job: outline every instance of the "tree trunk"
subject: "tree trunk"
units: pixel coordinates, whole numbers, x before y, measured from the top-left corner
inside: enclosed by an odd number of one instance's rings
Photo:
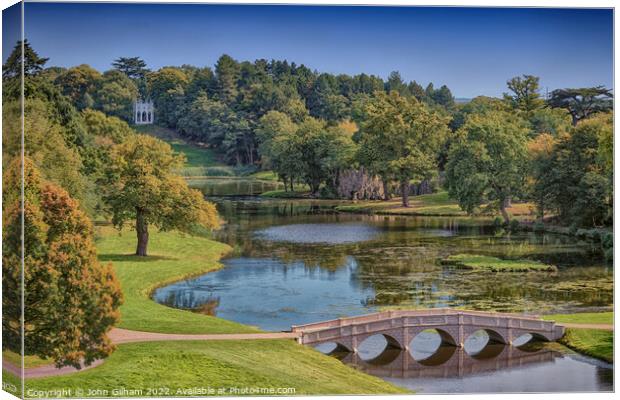
[[[506,211],[505,201],[500,201],[500,211],[504,219],[505,224],[509,224],[510,220],[507,210]]]
[[[136,252],[136,256],[147,256],[147,248],[149,236],[148,231],[148,224],[145,217],[143,209],[136,208],[136,229],[138,242]]]
[[[508,196],[503,200],[504,207],[508,208],[511,207],[511,198],[512,197]]]
[[[383,189],[384,193],[383,200],[386,201],[390,200],[391,198],[389,191],[389,185],[386,179],[382,178]]]
[[[404,181],[401,181],[401,186],[402,206],[405,207],[409,207],[409,196],[410,184],[408,180]]]

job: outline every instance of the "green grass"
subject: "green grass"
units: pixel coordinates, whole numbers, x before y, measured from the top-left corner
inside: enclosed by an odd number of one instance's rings
[[[471,254],[458,254],[451,255],[441,260],[441,264],[454,266],[458,268],[477,270],[485,270],[495,272],[524,272],[539,271],[550,272],[557,271],[556,266],[545,264],[540,262],[529,260],[522,260],[500,259],[495,257]]]
[[[249,177],[261,180],[276,181],[278,181],[278,177],[276,173],[274,171],[268,170],[266,171],[259,171],[249,175]]]
[[[394,198],[388,201],[361,201],[354,204],[338,206],[336,209],[341,212],[362,213],[389,215],[437,216],[465,216],[467,215],[459,206],[457,202],[449,197],[447,191],[441,191],[436,193],[417,196],[412,196],[409,198],[410,206],[406,208],[402,206],[401,198]],[[531,214],[532,205],[529,203],[514,203],[507,211],[514,216],[521,216]],[[498,213],[494,211],[490,213],[486,212],[482,214],[487,216]]]
[[[267,191],[259,195],[263,197],[276,198],[308,198],[310,194],[306,191],[294,191],[276,190],[271,191]]]
[[[131,231],[125,231],[121,234],[109,227],[98,227],[97,247],[100,260],[104,262],[112,262],[124,294],[124,303],[121,307],[121,320],[119,327],[134,330],[156,332],[181,333],[222,333],[257,332],[255,328],[218,318],[163,306],[150,299],[151,292],[158,287],[188,277],[195,276],[221,268],[219,259],[231,250],[228,245],[201,237],[186,235],[174,232],[150,232],[149,249],[149,257],[134,256],[136,242],[135,233]]]
[[[235,176],[233,168],[223,163],[219,160],[216,152],[212,149],[194,144],[187,141],[181,137],[173,130],[163,127],[155,125],[140,125],[133,128],[139,132],[154,136],[169,143],[174,151],[178,153],[183,153],[187,159],[183,169],[178,171],[181,175],[188,176],[212,176],[216,175],[227,176]]]
[[[94,389],[106,390],[110,393],[101,397],[113,396],[112,390],[119,388],[139,390],[134,396],[149,397],[156,395],[148,392],[148,388],[160,388],[164,390],[158,394],[170,397],[192,395],[181,390],[193,388],[213,388],[217,395],[220,388],[227,389],[219,395],[236,395],[228,388],[293,388],[295,392],[286,394],[392,394],[408,392],[378,378],[361,373],[333,358],[288,340],[259,340],[255,341],[211,341],[135,343],[122,345],[100,366],[71,375],[44,378],[28,379],[26,383],[27,389],[36,390],[72,389],[72,391]],[[6,372],[3,378],[17,386],[18,379]],[[81,397],[88,397],[85,392]]]
[[[43,359],[37,356],[29,355],[24,357],[24,364],[25,368],[32,368],[44,365],[52,364],[52,361],[45,359]],[[15,365],[21,365],[21,355],[17,353],[13,352],[9,350],[3,350],[2,353],[3,359],[4,359]]]
[[[448,197],[447,192],[440,192],[431,194],[410,197],[410,207],[406,208],[402,206],[400,197],[387,201],[362,201],[349,205],[344,205],[336,207],[337,210],[343,212],[384,214],[407,215],[447,216],[463,216],[467,214],[462,211],[456,202]]]
[[[594,312],[592,313],[585,313],[563,314],[559,314],[545,315],[541,318],[548,320],[552,320],[561,323],[571,323],[594,324],[613,324],[614,312]]]
[[[609,362],[613,362],[613,331],[592,329],[574,328],[567,328],[565,336],[559,342],[580,353]],[[543,319],[555,321],[559,323],[594,324],[613,324],[614,312],[596,312],[594,313],[585,313],[563,314],[543,315]]]
[[[567,328],[564,336],[559,342],[580,353],[612,363],[613,363],[613,331],[592,329],[571,328]]]

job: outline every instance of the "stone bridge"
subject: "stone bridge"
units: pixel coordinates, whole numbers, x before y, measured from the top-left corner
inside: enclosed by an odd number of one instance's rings
[[[447,309],[430,309],[428,310],[394,310],[354,317],[344,318],[292,327],[292,332],[298,334],[298,342],[307,345],[317,345],[325,343],[335,343],[339,351],[357,352],[358,346],[367,338],[379,334],[384,335],[389,347],[407,350],[413,338],[424,330],[435,329],[441,337],[443,344],[462,347],[467,337],[477,331],[482,330],[488,334],[490,342],[512,344],[513,340],[525,334],[530,334],[536,339],[546,341],[556,341],[564,335],[564,327],[552,321],[542,320],[535,316],[527,316],[518,314],[496,313]]]

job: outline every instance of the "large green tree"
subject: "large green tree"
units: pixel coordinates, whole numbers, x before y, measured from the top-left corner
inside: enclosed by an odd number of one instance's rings
[[[573,125],[595,113],[609,111],[613,109],[613,95],[610,90],[602,86],[585,88],[571,88],[554,90],[551,94],[548,104],[553,107],[565,108],[572,115]]]
[[[111,149],[111,158],[105,176],[101,181],[104,197],[112,216],[112,221],[120,230],[127,221],[133,221],[137,235],[137,242],[136,256],[146,256],[149,237],[149,226],[153,225],[164,231],[174,229],[184,231],[188,231],[199,225],[213,230],[220,224],[214,205],[204,200],[201,192],[189,188],[185,180],[172,172],[183,165],[184,156],[175,154],[169,144],[147,135],[133,135]]]
[[[100,110],[109,115],[118,117],[128,122],[133,122],[133,105],[134,101],[138,96],[138,89],[133,81],[119,71],[115,70],[111,70],[104,73],[95,94],[94,108]]]
[[[41,57],[34,51],[27,39],[23,41],[23,53],[22,50],[22,41],[18,41],[13,50],[3,65],[3,78],[12,78],[21,76],[22,72],[22,59],[23,61],[23,70],[25,76],[29,76],[37,74],[42,71],[44,66],[49,59]]]
[[[511,198],[524,190],[527,170],[527,143],[528,131],[526,122],[508,112],[486,112],[488,113],[471,115],[457,133],[449,151],[446,169],[446,181],[450,196],[458,200],[460,207],[469,213],[490,200],[499,209],[506,223],[511,219],[505,207]]]
[[[524,75],[521,77],[515,77],[507,81],[507,85],[511,93],[504,93],[504,98],[511,107],[516,110],[525,113],[526,117],[530,116],[532,112],[544,106],[544,100],[540,97],[539,88],[539,78],[532,75]]]
[[[97,90],[101,82],[102,76],[99,72],[88,65],[84,64],[70,68],[58,76],[55,82],[61,89],[63,94],[71,99],[75,107],[79,110],[86,108],[93,108],[95,104],[95,99]]]
[[[360,133],[360,161],[372,172],[379,175],[385,183],[394,179],[399,183],[402,196],[402,203],[404,207],[409,207],[409,192],[411,180],[422,180],[429,177],[437,167],[437,160],[439,149],[447,134],[447,119],[432,111],[424,104],[419,102],[415,97],[404,98],[396,92],[389,93],[379,93],[366,105],[365,118]]]

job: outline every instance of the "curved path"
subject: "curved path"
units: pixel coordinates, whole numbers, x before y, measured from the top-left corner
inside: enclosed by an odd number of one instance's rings
[[[293,332],[279,332],[257,333],[231,334],[177,334],[159,333],[136,331],[117,328],[113,328],[108,335],[114,344],[118,344],[136,342],[186,340],[246,340],[269,339],[297,339],[302,334]]]
[[[563,321],[562,325],[567,328],[593,329],[606,330],[614,331],[614,325],[612,324],[600,324],[578,323],[564,323]]]
[[[249,340],[272,339],[296,339],[302,334],[298,332],[279,332],[257,333],[233,334],[174,334],[160,333],[136,331],[118,328],[113,328],[108,335],[114,344],[132,343],[136,342],[202,340]],[[53,364],[30,368],[25,369],[25,378],[35,378],[51,376],[59,376],[90,369],[102,364],[104,360],[98,360],[89,366],[85,366],[79,370],[73,367],[68,367],[56,368]],[[574,328],[614,330],[614,326],[609,324],[589,324],[563,323],[564,327]],[[17,376],[21,375],[21,367],[4,360],[3,361],[3,369]]]
[[[299,337],[300,333],[286,332],[252,333],[240,334],[173,334],[146,332],[123,329],[117,328],[113,328],[108,335],[113,344],[120,344],[138,342],[167,341],[177,341],[204,340],[208,341],[223,340],[249,340],[272,339],[295,339]],[[64,375],[93,368],[103,363],[104,360],[98,360],[89,366],[84,366],[80,369],[68,366],[60,368],[56,368],[53,364],[30,368],[25,368],[25,378],[34,378]],[[17,376],[21,376],[21,367],[11,363],[3,359],[3,369]]]

